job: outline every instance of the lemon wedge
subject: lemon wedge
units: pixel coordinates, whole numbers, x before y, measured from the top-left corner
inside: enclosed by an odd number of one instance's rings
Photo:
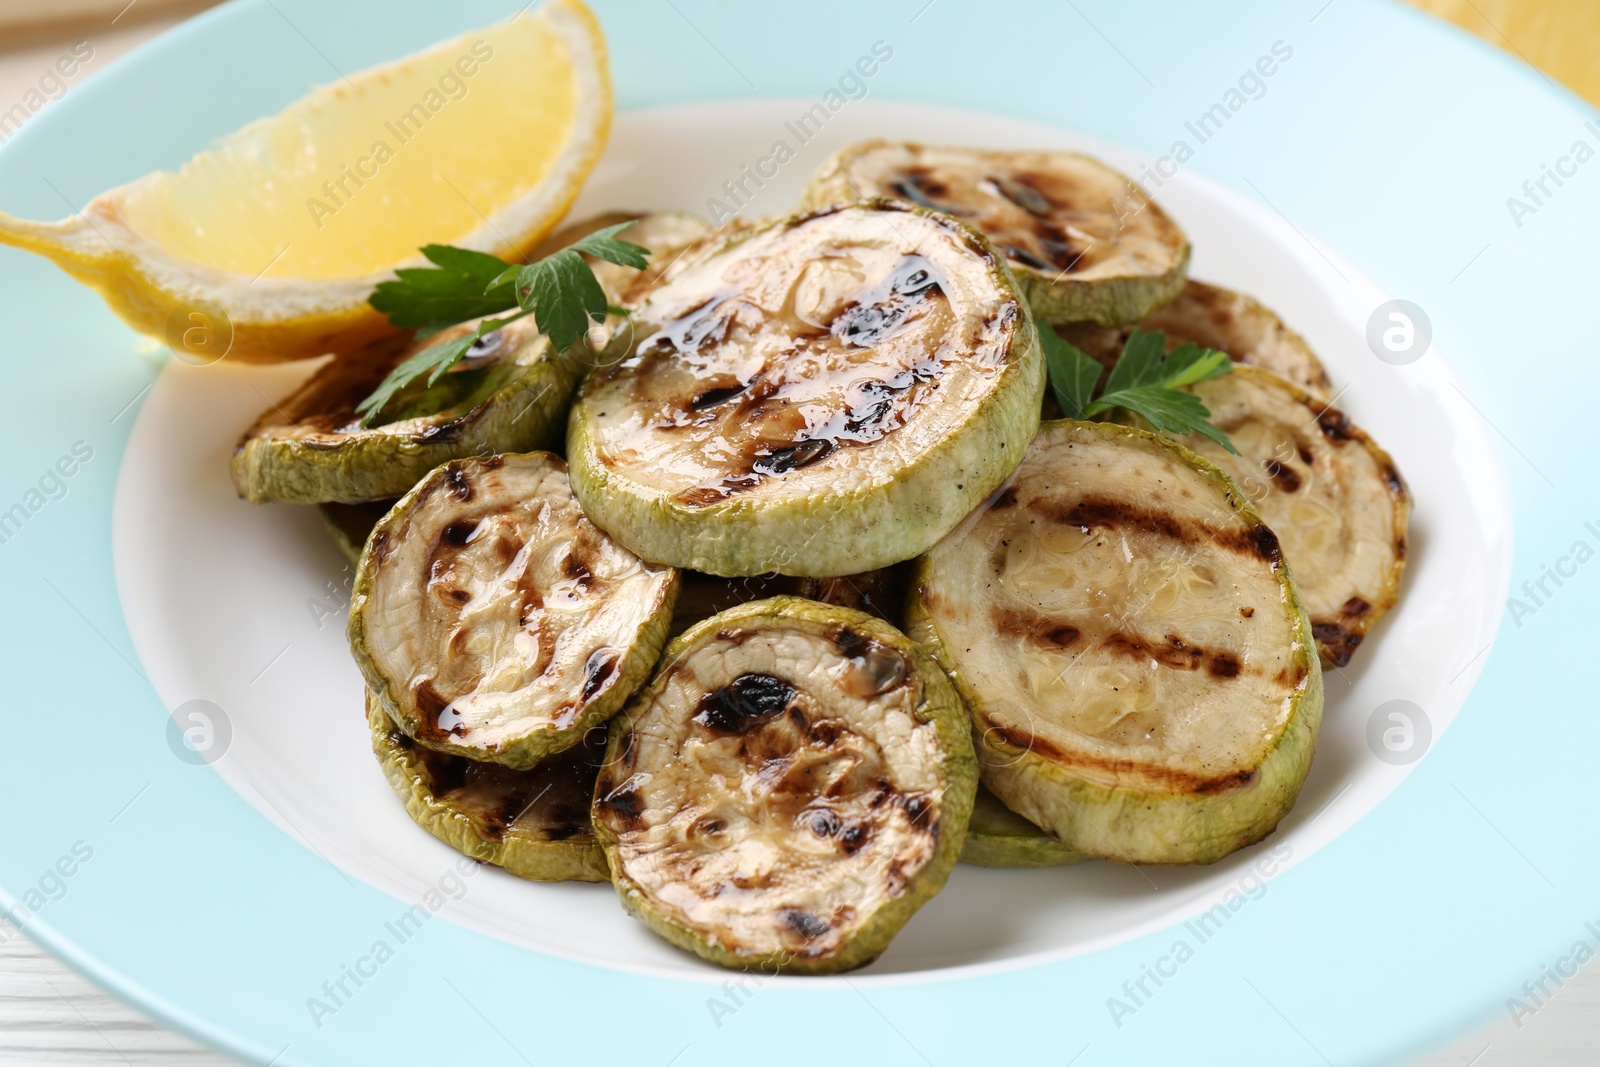
[[[368,295],[394,268],[421,263],[418,246],[437,241],[515,258],[531,251],[565,214],[605,145],[613,106],[604,39],[596,18],[579,0],[550,0],[539,8],[317,89],[275,115],[249,124],[171,172],[156,172],[98,195],[73,218],[44,224],[0,214],[0,241],[44,255],[102,295],[119,317],[194,361],[276,362],[350,351],[393,330],[367,302]]]

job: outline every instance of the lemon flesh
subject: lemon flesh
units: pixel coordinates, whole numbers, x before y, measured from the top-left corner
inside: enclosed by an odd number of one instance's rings
[[[276,116],[250,124],[173,172],[157,173],[123,202],[123,218],[131,228],[184,260],[251,276],[267,267],[274,276],[323,279],[365,274],[410,259],[423,242],[455,243],[482,226],[485,214],[536,187],[550,172],[560,148],[573,135],[578,81],[570,49],[531,14],[467,34],[354,84],[334,83],[298,101]],[[530,95],[530,71],[538,72],[536,91]]]
[[[122,319],[195,361],[275,362],[350,352],[397,331],[366,299],[398,267],[419,265],[424,243],[449,243],[515,259],[533,251],[563,217],[605,145],[613,105],[603,35],[592,13],[578,0],[550,0],[535,9],[314,91],[276,115],[250,124],[171,172],[156,172],[100,194],[72,218],[54,223],[18,219],[0,212],[0,242],[38,252],[99,293]],[[202,350],[191,347],[192,325],[204,325]]]

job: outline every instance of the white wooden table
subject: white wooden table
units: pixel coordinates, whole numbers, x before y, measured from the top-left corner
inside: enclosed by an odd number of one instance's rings
[[[205,1049],[103,992],[0,922],[0,1065],[36,1067],[111,1067],[116,1064],[185,1067],[237,1067],[235,1061]],[[1600,1061],[1600,970],[1591,969],[1566,985],[1540,1012],[1517,1029],[1508,1013],[1482,1033],[1418,1062],[1416,1067],[1590,1067]],[[22,50],[0,53],[0,112],[22,98],[23,94],[73,41],[87,38],[93,43],[94,57],[69,84],[68,91],[94,75],[115,57],[171,25],[171,20],[158,19],[132,25],[106,24],[62,42],[40,42]]]

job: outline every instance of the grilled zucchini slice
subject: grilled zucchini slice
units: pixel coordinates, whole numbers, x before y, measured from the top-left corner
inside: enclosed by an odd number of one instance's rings
[[[1290,810],[1310,765],[1322,709],[1322,677],[1310,628],[1276,538],[1221,470],[1172,442],[1132,427],[1058,421],[1045,424],[1010,485],[921,560],[908,606],[911,634],[943,663],[971,708],[983,781],[1006,805],[1079,853],[1111,860],[1141,863],[1207,863],[1260,839]]]
[[[613,723],[607,756],[595,789],[594,824],[625,908],[667,941],[724,966],[799,973],[838,973],[877,958],[912,913],[943,885],[962,848],[977,779],[966,713],[944,673],[900,632],[865,613],[786,596],[738,606],[704,621],[673,641],[653,681]]]
[[[679,583],[674,569],[645,563],[612,541],[584,517],[571,493],[564,462],[549,452],[453,460],[432,472],[379,522],[366,543],[354,581],[347,635],[356,661],[377,701],[408,736],[437,751],[524,769],[579,742],[588,729],[609,719],[649,674],[665,639]]]
[[[1211,421],[1227,434],[1241,453],[1235,456],[1198,433],[1177,439],[1230,474],[1279,538],[1304,602],[1324,665],[1344,667],[1378,620],[1396,603],[1407,553],[1410,493],[1393,460],[1340,410],[1269,372],[1241,365],[1231,373],[1191,387],[1211,411]]]
[[[356,409],[397,364],[422,349],[473,331],[476,321],[452,327],[421,341],[389,342],[328,363],[291,394],[267,410],[242,436],[231,460],[231,472],[238,494],[252,501],[364,503],[404,495],[431,469],[450,459],[470,455],[558,446],[564,412],[585,366],[577,347],[558,359],[530,317],[509,324],[479,340],[467,356],[430,387],[421,379],[401,391],[381,415],[382,423],[362,429]]]
[[[1323,396],[1331,394],[1331,385],[1323,365],[1305,340],[1268,309],[1246,294],[1190,279],[1173,301],[1149,313],[1136,326],[1120,329],[1099,326],[1092,323],[1057,324],[1057,334],[1109,368],[1116,363],[1132,330],[1159,331],[1165,334],[1169,351],[1187,341],[1228,353],[1233,361],[1269,371],[1308,392]]]
[[[1089,156],[1063,151],[1005,151],[931,146],[875,140],[849,146],[824,163],[813,177],[801,201],[804,208],[877,196],[893,197],[952,214],[982,231],[1005,257],[1036,316],[1048,322],[1089,321],[1110,327],[1133,322],[1178,294],[1184,284],[1190,256],[1190,243],[1172,219],[1124,175]]]
[[[1056,841],[1038,827],[1009,809],[986,788],[979,785],[960,860],[970,865],[1009,868],[1021,868],[1068,865],[1084,861],[1089,857]]]
[[[945,215],[902,204],[879,202],[826,209],[736,236],[659,286],[636,312],[633,329],[606,350],[607,364],[589,375],[571,414],[567,447],[574,489],[592,520],[641,558],[723,576],[772,573],[824,578],[882,567],[919,554],[950,529],[1007,476],[1037,427],[1045,370],[1032,323],[1006,269],[979,234]]]
[[[399,497],[439,463],[462,456],[559,447],[564,433],[566,412],[579,379],[596,357],[584,342],[557,358],[529,317],[488,335],[432,388],[420,381],[401,391],[380,416],[385,421],[364,430],[355,409],[398,363],[421,350],[473,330],[476,320],[417,341],[391,340],[329,363],[287,398],[266,411],[241,438],[232,461],[232,475],[240,495],[254,501],[359,503]],[[627,307],[643,298],[690,245],[703,240],[712,228],[701,218],[684,212],[611,212],[570,224],[545,241],[535,254],[543,257],[605,226],[635,220],[620,236],[651,251],[651,265],[643,272],[596,260],[590,264],[610,303]]]
[[[384,773],[412,818],[430,833],[472,859],[498,866],[517,876],[534,881],[609,881],[606,861],[593,836],[590,813],[594,782],[604,754],[604,729],[596,728],[594,737],[525,771],[434,752],[422,747],[399,729],[369,693],[366,708],[374,752]]]

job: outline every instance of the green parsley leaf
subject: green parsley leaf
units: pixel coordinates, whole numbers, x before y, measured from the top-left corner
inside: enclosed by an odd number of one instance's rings
[[[453,324],[517,307],[513,286],[499,281],[508,264],[493,255],[444,245],[428,245],[420,250],[439,269],[407,268],[396,271],[396,278],[377,285],[368,302],[399,328],[416,330],[423,337]]]
[[[433,386],[453,366],[464,357],[476,341],[504,325],[527,315],[527,311],[495,319],[485,319],[471,332],[413,354],[395,367],[378,387],[355,409],[362,417],[361,428],[370,427],[388,404],[402,389],[424,375],[428,375],[427,386]]]
[[[1142,418],[1157,431],[1181,435],[1201,433],[1236,455],[1238,451],[1229,439],[1209,421],[1210,413],[1199,397],[1181,388],[1230,372],[1232,364],[1226,353],[1187,342],[1165,355],[1165,336],[1159,331],[1133,331],[1108,378],[1104,391],[1096,398],[1093,391],[1101,372],[1100,364],[1061,338],[1047,325],[1040,332],[1053,389],[1064,414],[1070,418],[1091,419],[1120,408]]]
[[[1103,368],[1100,364],[1063,339],[1048,324],[1039,324],[1039,336],[1046,359],[1049,377],[1057,402],[1066,418],[1084,419]]]
[[[642,246],[618,239],[615,235],[635,224],[630,221],[597,230],[574,243],[571,247],[575,250],[617,265],[641,269],[647,267],[649,250]]]
[[[589,266],[573,248],[566,248],[521,269],[517,276],[516,291],[523,308],[533,312],[538,328],[549,336],[556,351],[564,352],[586,333],[592,323],[604,322],[608,306],[605,294]]]
[[[595,323],[603,322],[608,313],[629,313],[609,305],[602,288],[580,252],[620,265],[641,269],[648,265],[648,249],[616,238],[616,234],[634,224],[629,222],[597,230],[574,244],[523,267],[484,253],[443,245],[428,245],[420,251],[438,269],[412,268],[398,270],[396,279],[378,284],[368,302],[386,315],[394,326],[413,330],[419,340],[458,323],[521,307],[516,314],[481,322],[474,332],[418,352],[399,363],[357,408],[363,428],[371,426],[400,391],[425,374],[431,387],[468,352],[474,342],[506,324],[532,313],[539,331],[548,335],[557,353],[565,353]]]

